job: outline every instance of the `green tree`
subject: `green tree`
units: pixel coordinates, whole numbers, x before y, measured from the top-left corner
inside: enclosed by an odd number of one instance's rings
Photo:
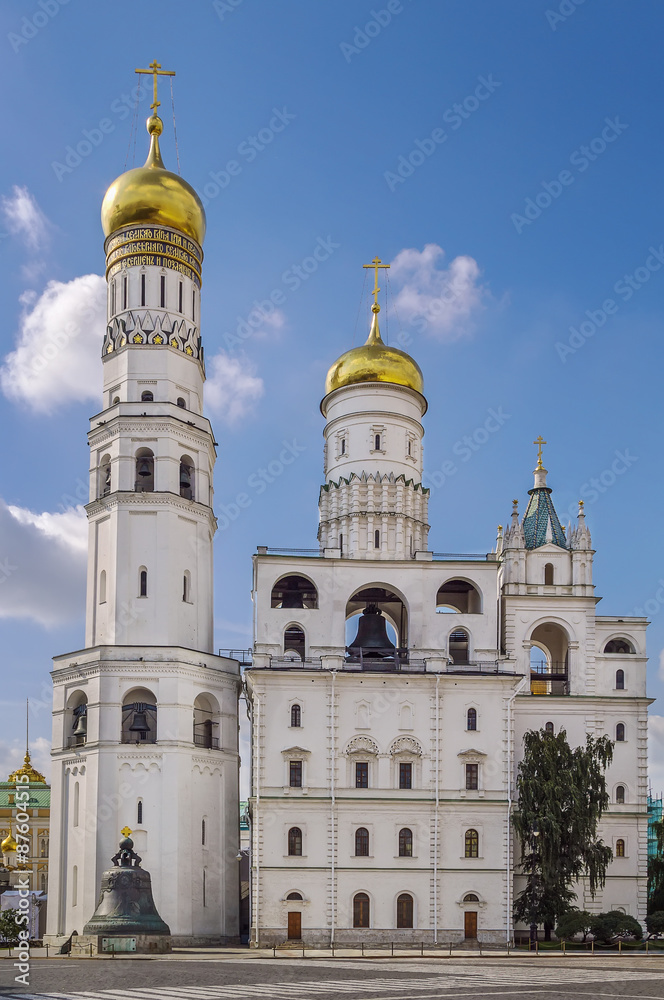
[[[646,926],[650,936],[658,936],[664,933],[664,911],[653,911],[647,915],[645,920]]]
[[[551,932],[560,918],[571,906],[576,894],[572,887],[579,878],[587,877],[591,897],[603,886],[613,851],[597,837],[597,827],[609,800],[606,788],[605,771],[613,756],[613,742],[606,736],[596,738],[587,733],[585,745],[572,749],[564,729],[555,734],[532,729],[524,734],[524,756],[519,766],[517,780],[518,810],[511,818],[521,846],[521,870],[527,877],[526,886],[515,902],[514,915],[517,921],[544,926],[546,940],[550,940]]]
[[[23,925],[18,923],[19,911],[15,909],[7,909],[0,912],[0,939],[9,944],[15,944],[19,939],[19,931],[23,929]]]
[[[653,829],[657,842],[656,854],[648,859],[648,913],[664,910],[664,819],[653,823]]]
[[[568,940],[573,938],[578,934],[582,934],[582,940],[585,942],[593,920],[593,916],[587,911],[576,908],[571,908],[561,915],[555,930],[556,936],[561,940]]]
[[[643,935],[642,927],[635,918],[618,910],[614,910],[594,915],[590,930],[596,940],[609,944],[619,937],[630,937],[640,940]]]

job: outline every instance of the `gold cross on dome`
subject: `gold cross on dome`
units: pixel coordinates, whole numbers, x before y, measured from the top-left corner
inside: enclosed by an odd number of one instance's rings
[[[375,284],[371,294],[374,296],[374,306],[373,311],[378,312],[380,307],[378,305],[377,300],[378,292],[381,290],[378,285],[378,271],[380,267],[385,269],[390,268],[390,264],[383,264],[380,259],[381,258],[375,257],[370,265],[363,265],[363,268],[373,268],[375,273]]]
[[[125,838],[130,836],[132,832],[132,830],[127,826],[126,826],[122,828],[121,833]]]
[[[539,435],[537,439],[532,443],[538,446],[538,456],[537,469],[543,468],[542,457],[542,446],[548,443]]]
[[[175,71],[166,71],[162,70],[161,65],[155,59],[147,69],[135,69],[136,74],[153,74],[153,102],[151,107],[155,115],[157,114],[157,109],[160,105],[157,94],[157,79],[158,75],[172,76],[176,75]]]

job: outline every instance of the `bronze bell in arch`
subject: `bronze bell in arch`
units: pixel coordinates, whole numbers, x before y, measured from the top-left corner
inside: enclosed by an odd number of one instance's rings
[[[152,475],[152,471],[151,464],[148,458],[145,457],[139,460],[137,471],[138,475],[142,477],[148,477]]]
[[[356,637],[348,648],[351,654],[359,656],[361,651],[363,658],[370,658],[391,657],[394,653],[396,648],[393,642],[389,639],[386,628],[386,621],[379,607],[375,604],[368,604],[359,619]]]

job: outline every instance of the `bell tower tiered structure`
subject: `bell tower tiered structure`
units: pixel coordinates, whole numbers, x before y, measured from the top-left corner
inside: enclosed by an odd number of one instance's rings
[[[216,457],[214,434],[203,412],[204,356],[200,332],[200,304],[205,212],[192,186],[164,166],[158,141],[163,130],[155,86],[162,67],[153,62],[155,96],[147,126],[151,144],[145,165],[122,174],[108,189],[102,207],[108,291],[107,325],[102,347],[103,409],[90,420],[89,544],[85,650],[54,658],[53,775],[53,824],[48,931],[52,940],[81,930],[96,906],[100,875],[122,829],[127,828],[152,875],[155,900],[175,939],[184,943],[232,940],[237,936],[238,887],[237,854],[238,821],[237,662],[213,655],[213,471]]]

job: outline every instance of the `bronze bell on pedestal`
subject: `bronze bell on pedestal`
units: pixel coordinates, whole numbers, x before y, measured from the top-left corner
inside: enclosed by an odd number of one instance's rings
[[[83,930],[83,935],[103,935],[108,937],[128,935],[170,935],[170,929],[157,912],[152,895],[150,873],[140,868],[141,858],[133,851],[134,843],[128,836],[120,842],[118,853],[112,858],[114,867],[102,873],[99,902],[94,914]]]
[[[351,655],[359,657],[361,652],[362,659],[372,659],[393,658],[396,648],[387,635],[386,622],[381,611],[376,604],[368,604],[365,608],[362,615],[359,619],[357,635],[348,648]]]
[[[283,592],[281,608],[300,609],[304,608],[302,593],[299,589],[288,589]]]

